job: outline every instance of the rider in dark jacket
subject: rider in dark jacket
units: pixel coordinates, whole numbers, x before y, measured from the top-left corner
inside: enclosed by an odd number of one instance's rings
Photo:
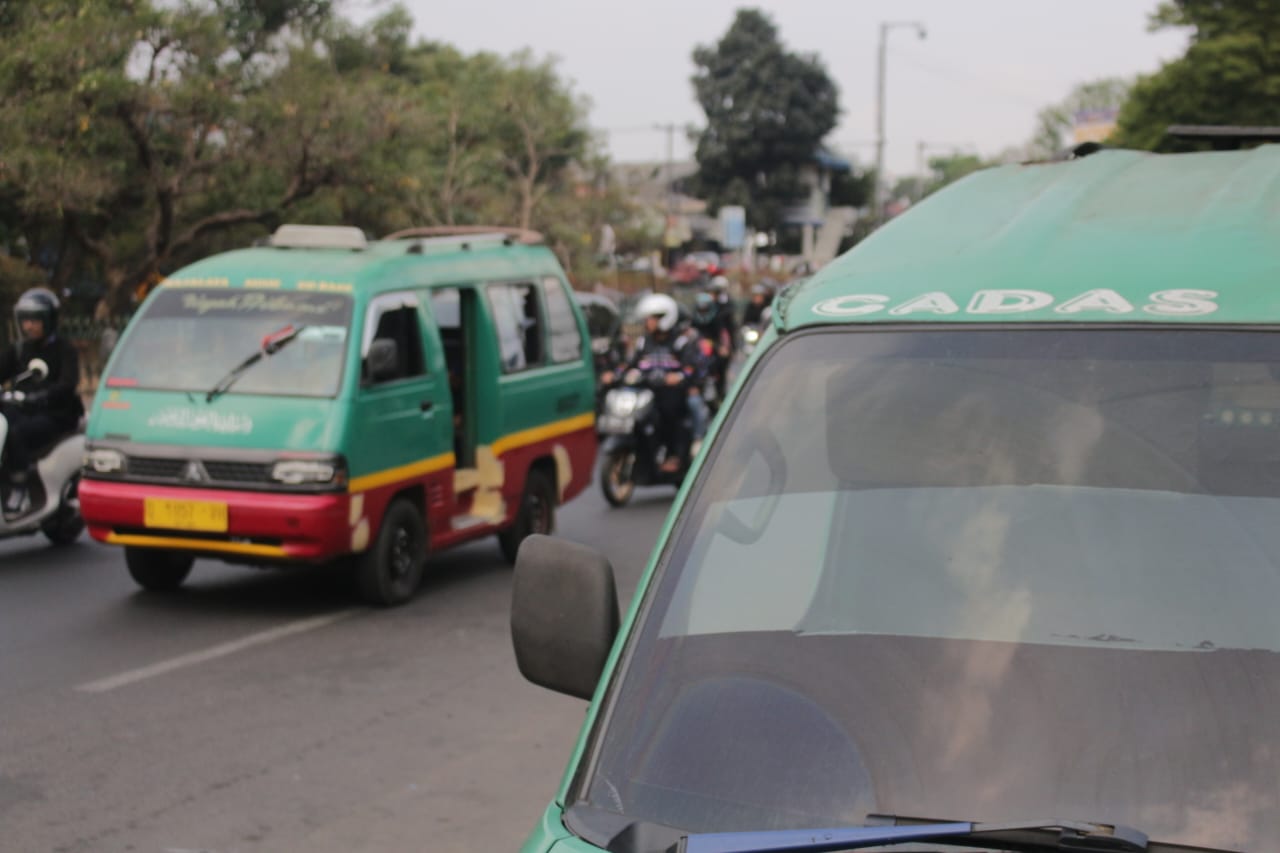
[[[634,368],[644,371],[664,371],[664,384],[654,390],[664,432],[664,442],[669,452],[661,467],[668,472],[678,471],[689,445],[690,435],[684,425],[685,417],[693,411],[692,397],[697,394],[703,375],[703,359],[696,333],[678,328],[679,310],[675,300],[664,294],[652,294],[640,300],[636,313],[644,319],[646,333],[637,340],[635,350],[623,369]]]
[[[26,483],[29,470],[37,460],[34,455],[37,448],[56,436],[74,432],[84,411],[78,391],[79,361],[75,348],[57,333],[59,303],[55,295],[45,288],[34,288],[23,293],[15,306],[15,317],[22,339],[13,347],[0,351],[0,383],[8,383],[21,376],[14,389],[17,405],[7,407],[8,434],[4,449],[4,469],[12,486],[5,508],[7,512],[19,512],[26,497]],[[31,371],[31,363],[37,360],[44,362],[48,372],[43,377]]]

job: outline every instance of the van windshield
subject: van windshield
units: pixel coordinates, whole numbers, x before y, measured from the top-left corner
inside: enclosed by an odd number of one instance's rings
[[[997,822],[1044,814],[1131,825],[1162,841],[1253,850],[1280,850],[1280,572],[1280,338],[1274,331],[936,329],[803,334],[778,346],[750,380],[680,518],[620,670],[575,807],[700,832],[864,824],[869,813],[946,816]]]
[[[334,397],[341,384],[352,306],[347,295],[288,291],[220,289],[178,289],[161,291],[132,324],[106,380],[108,387],[136,387],[150,389],[207,392],[237,365],[264,346],[264,341],[292,326],[301,329],[297,338],[274,354],[257,362],[238,379],[228,393],[320,397]]]

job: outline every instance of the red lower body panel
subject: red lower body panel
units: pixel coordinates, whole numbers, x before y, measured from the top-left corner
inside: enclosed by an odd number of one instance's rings
[[[351,517],[351,496],[344,493],[308,495],[160,486],[85,479],[79,484],[80,507],[91,535],[99,541],[115,544],[171,548],[216,554],[315,562],[321,562],[353,551],[354,528],[359,520]],[[143,504],[147,498],[216,502],[227,506],[227,530],[223,533],[207,533],[146,527]]]

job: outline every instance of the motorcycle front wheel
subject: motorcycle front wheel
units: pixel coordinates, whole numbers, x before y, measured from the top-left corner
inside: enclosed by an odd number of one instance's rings
[[[614,507],[622,507],[629,502],[635,492],[635,483],[633,477],[635,454],[630,450],[615,450],[606,457],[601,468],[600,480],[603,493],[609,504]]]

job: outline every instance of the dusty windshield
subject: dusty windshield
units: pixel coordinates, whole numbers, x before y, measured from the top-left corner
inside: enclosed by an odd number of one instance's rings
[[[299,292],[264,292],[232,289],[182,290],[161,291],[132,327],[107,380],[109,386],[205,392],[224,379],[227,373],[264,346],[264,341],[280,336],[291,327],[300,330],[296,338],[244,371],[229,393],[324,397],[336,395],[341,383],[351,314],[351,299],[345,295]]]
[[[698,832],[857,824],[875,812],[1000,821],[1045,815],[1132,825],[1163,841],[1274,851],[1280,827],[1280,618],[1280,338],[1273,333],[1164,330],[852,331],[806,335],[779,347],[751,384],[681,519],[578,800],[580,805]]]

